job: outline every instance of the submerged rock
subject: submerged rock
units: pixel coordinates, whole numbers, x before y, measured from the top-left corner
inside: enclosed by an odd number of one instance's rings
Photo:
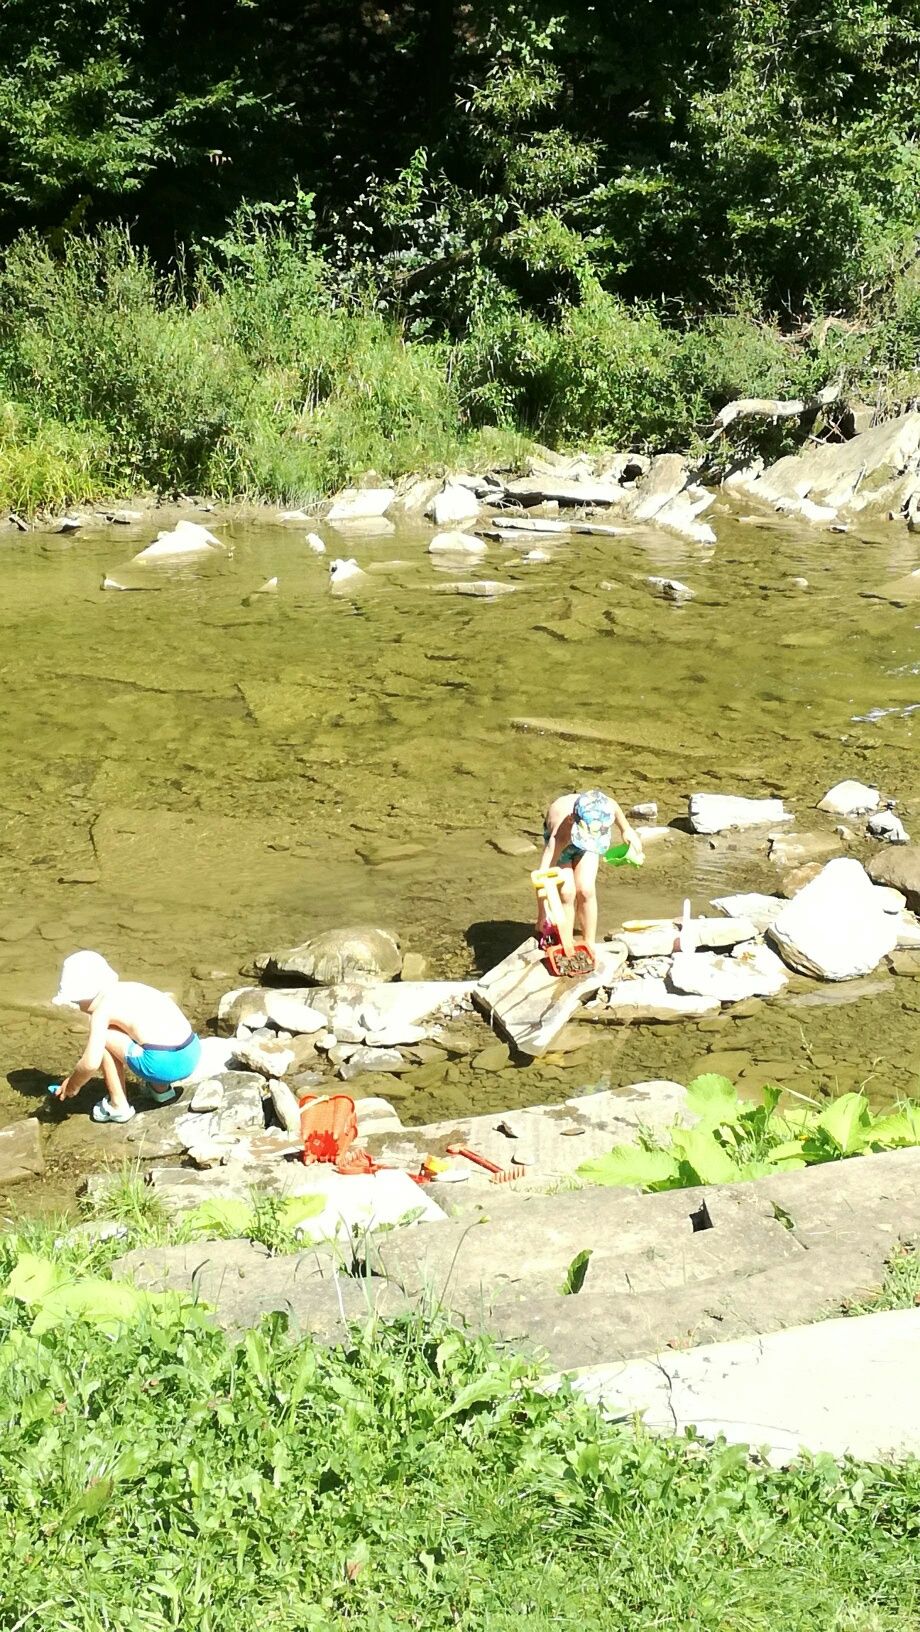
[[[452,530],[435,534],[428,546],[428,554],[436,554],[481,556],[488,553],[488,545],[481,539],[461,531]]]
[[[459,581],[435,586],[436,591],[474,597],[492,599],[514,592],[516,585],[496,581],[484,580]]]
[[[739,829],[793,820],[793,816],[785,811],[782,800],[774,798],[754,799],[738,796],[703,793],[694,793],[689,799],[689,820],[694,831],[703,834],[714,834],[733,829]]]
[[[134,563],[142,563],[160,559],[206,555],[212,552],[226,553],[226,548],[205,526],[181,519],[171,531],[161,531],[154,542],[132,558]]]
[[[311,532],[305,535],[305,540],[310,550],[316,554],[326,554],[326,546],[321,537],[315,533]]]
[[[785,907],[768,931],[770,941],[793,969],[829,981],[847,980],[870,973],[897,945],[897,925],[895,916],[885,911],[865,870],[855,859],[838,858],[829,862]]]
[[[330,986],[348,982],[391,981],[401,972],[402,961],[398,937],[387,930],[371,926],[357,926],[325,931],[313,936],[298,946],[269,954],[266,967],[272,975],[297,975],[318,986]]]
[[[664,577],[648,576],[646,581],[650,587],[654,589],[665,599],[679,603],[688,601],[693,598],[694,593],[688,586],[677,580]]]

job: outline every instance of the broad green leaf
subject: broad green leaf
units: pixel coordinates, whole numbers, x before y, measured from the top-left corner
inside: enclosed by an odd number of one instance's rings
[[[148,1295],[130,1284],[106,1280],[99,1277],[90,1277],[83,1280],[55,1288],[40,1301],[31,1329],[34,1335],[41,1335],[68,1321],[81,1319],[114,1333],[122,1323],[136,1318],[148,1302]]]
[[[730,1079],[714,1072],[697,1076],[688,1086],[686,1100],[687,1108],[699,1118],[700,1129],[714,1128],[722,1124],[737,1123],[744,1109],[744,1105]]]
[[[873,1122],[866,1138],[873,1148],[893,1148],[901,1146],[920,1145],[920,1107],[916,1104],[911,1103],[900,1106],[894,1113],[879,1118]]]
[[[869,1108],[865,1096],[860,1093],[850,1092],[839,1097],[820,1114],[816,1121],[816,1129],[822,1129],[835,1143],[843,1155],[852,1155],[863,1149],[866,1143],[865,1134],[870,1122]]]
[[[651,1151],[639,1146],[624,1144],[616,1146],[608,1153],[588,1160],[579,1166],[576,1175],[590,1183],[614,1187],[639,1186],[645,1188],[652,1186],[666,1186],[678,1179],[678,1162],[670,1152],[655,1150]]]
[[[67,1507],[62,1516],[62,1524],[68,1524],[79,1518],[96,1516],[104,1507],[111,1497],[115,1483],[111,1477],[106,1476],[92,1482],[85,1490],[82,1495]]]
[[[583,1287],[593,1249],[584,1249],[573,1257],[568,1267],[564,1281],[560,1289],[561,1295],[573,1295],[579,1293]]]
[[[25,1252],[18,1260],[4,1289],[5,1294],[29,1305],[39,1302],[54,1288],[60,1285],[65,1278],[53,1261]]]
[[[441,1421],[464,1412],[473,1405],[500,1398],[509,1392],[509,1382],[506,1373],[488,1369],[481,1377],[475,1379],[459,1391],[452,1404],[434,1420]]]
[[[693,1170],[701,1184],[733,1183],[739,1178],[739,1165],[719,1142],[711,1131],[698,1128],[687,1130],[682,1130],[673,1137],[674,1150]]]

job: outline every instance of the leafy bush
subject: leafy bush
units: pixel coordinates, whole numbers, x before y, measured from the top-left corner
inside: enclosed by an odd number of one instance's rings
[[[583,1163],[578,1176],[598,1185],[637,1186],[650,1191],[737,1182],[866,1153],[920,1145],[920,1104],[908,1103],[893,1112],[875,1116],[863,1094],[852,1092],[840,1096],[823,1110],[798,1105],[779,1112],[781,1089],[765,1086],[758,1102],[742,1100],[729,1080],[714,1073],[697,1077],[687,1089],[687,1107],[696,1120],[690,1129],[678,1122],[661,1137],[645,1136],[638,1145],[617,1145],[608,1153]]]

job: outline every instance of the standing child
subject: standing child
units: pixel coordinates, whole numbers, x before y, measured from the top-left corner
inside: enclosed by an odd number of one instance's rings
[[[89,1038],[80,1059],[61,1085],[50,1090],[62,1102],[76,1094],[88,1080],[101,1070],[108,1095],[94,1106],[92,1114],[94,1121],[124,1123],[136,1115],[125,1094],[125,1066],[146,1084],[156,1103],[165,1104],[176,1098],[174,1084],[185,1079],[196,1069],[201,1053],[200,1041],[183,1013],[168,995],[142,983],[122,981],[101,955],[85,949],[70,955],[64,962],[55,1004],[79,1009],[90,1016]]]
[[[554,867],[562,869],[563,877],[559,892],[566,922],[562,927],[573,940],[577,922],[581,938],[593,952],[596,943],[598,914],[596,884],[599,861],[612,845],[612,830],[615,826],[622,842],[630,844],[635,858],[640,861],[644,859],[641,841],[617,803],[598,789],[582,793],[560,796],[551,803],[544,818],[544,850],[539,869]],[[542,937],[545,930],[544,908],[541,902],[538,934]]]

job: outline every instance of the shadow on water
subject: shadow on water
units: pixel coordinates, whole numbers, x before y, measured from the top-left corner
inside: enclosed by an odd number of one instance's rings
[[[43,1105],[52,1110],[56,1109],[54,1099],[47,1092],[48,1084],[56,1080],[52,1070],[43,1071],[35,1068],[17,1068],[9,1071],[5,1078],[13,1092],[25,1099],[33,1102],[31,1110]]]
[[[504,959],[534,932],[533,922],[515,920],[495,919],[478,921],[469,925],[465,933],[466,940],[473,954],[476,973],[483,973]]]

